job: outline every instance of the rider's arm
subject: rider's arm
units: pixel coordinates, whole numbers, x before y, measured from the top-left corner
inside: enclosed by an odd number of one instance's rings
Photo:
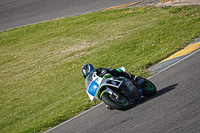
[[[119,71],[116,69],[107,69],[107,72],[114,76],[118,77],[119,76],[131,79],[135,79],[133,78],[138,77],[134,75],[126,72]]]
[[[123,77],[128,78],[135,81],[138,80],[136,79],[141,77],[139,77],[134,75],[126,72],[118,71],[117,69],[107,68],[103,68],[99,67],[101,68],[96,69],[97,75],[99,75],[99,76],[105,73],[109,73],[114,76],[116,77],[120,76]]]
[[[100,68],[102,67],[96,69],[97,75],[99,75],[99,76],[104,73],[107,72],[108,69],[106,68]]]

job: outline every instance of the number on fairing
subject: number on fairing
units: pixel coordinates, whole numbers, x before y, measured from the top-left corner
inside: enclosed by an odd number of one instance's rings
[[[95,81],[92,81],[88,89],[88,93],[93,96],[95,96],[95,94],[99,86]]]

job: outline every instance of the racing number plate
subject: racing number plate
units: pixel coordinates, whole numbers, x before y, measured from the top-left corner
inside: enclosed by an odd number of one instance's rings
[[[93,96],[95,96],[95,94],[99,86],[95,81],[92,81],[88,89],[88,93]]]

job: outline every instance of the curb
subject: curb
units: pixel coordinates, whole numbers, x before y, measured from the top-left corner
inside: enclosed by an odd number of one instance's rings
[[[171,3],[177,0],[163,0],[157,3],[158,4]]]
[[[105,11],[118,9],[127,8],[129,7],[137,4],[143,2],[143,0],[141,1],[135,2],[133,3],[125,4],[117,6],[110,7],[102,10],[100,11]]]
[[[154,5],[159,6],[177,6],[192,5],[200,5],[200,1],[198,0],[162,0],[156,4]]]
[[[157,72],[163,70],[161,69],[165,69],[168,66],[175,63],[176,62],[187,56],[196,51],[199,49],[200,49],[200,38],[198,38],[197,41],[194,42],[189,44],[188,46],[181,50],[175,53],[167,58],[163,60],[157,64],[153,66],[148,69],[152,74],[157,73]]]

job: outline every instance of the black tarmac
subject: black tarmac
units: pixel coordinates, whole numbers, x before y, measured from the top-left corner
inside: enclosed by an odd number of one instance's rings
[[[0,5],[0,31],[4,31],[5,30],[23,26],[26,25],[40,22],[62,17],[69,16],[86,13],[88,12],[100,10],[111,6],[123,4],[138,1],[140,0],[1,0]]]

